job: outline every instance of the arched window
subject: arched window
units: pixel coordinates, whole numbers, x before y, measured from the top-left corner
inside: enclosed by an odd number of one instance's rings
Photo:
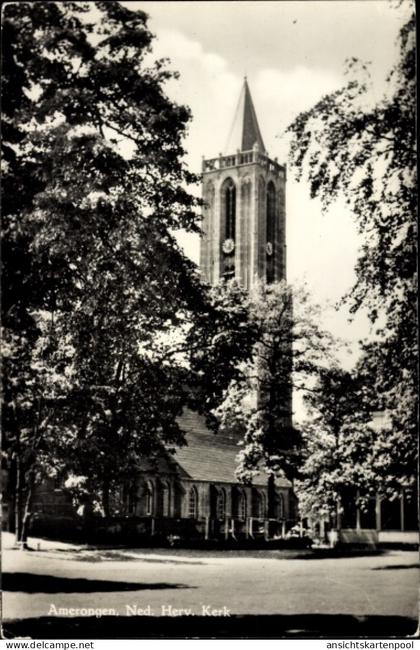
[[[284,517],[284,499],[283,495],[279,494],[277,498],[277,518],[279,519],[283,519]]]
[[[231,239],[235,242],[236,226],[236,189],[233,182],[230,178],[227,184],[226,183],[225,192],[225,239]]]
[[[236,226],[236,188],[232,179],[228,177],[222,185],[221,194],[221,203],[222,207],[221,212],[222,216],[220,233],[221,259],[221,276],[227,279],[234,277],[235,273],[235,248]]]
[[[273,182],[269,182],[267,188],[266,228],[266,278],[268,283],[274,282],[275,276],[275,238],[276,200],[275,187]]]
[[[246,497],[245,493],[241,490],[239,490],[237,494],[236,501],[236,517],[240,520],[245,520],[247,515],[247,504]]]
[[[161,482],[160,505],[160,512],[162,517],[170,517],[170,489],[169,484],[165,481]]]
[[[153,504],[154,490],[152,482],[147,482],[145,486],[144,493],[144,509],[145,515],[150,516],[153,514]]]
[[[218,519],[224,519],[226,514],[226,494],[225,489],[221,488],[217,490],[216,505],[216,515]]]
[[[254,515],[260,519],[264,519],[266,515],[266,503],[265,494],[262,492],[257,491],[255,497],[255,510]]]
[[[190,518],[197,519],[198,515],[198,497],[196,489],[193,485],[189,491],[188,498],[188,515]]]
[[[130,485],[128,486],[127,495],[127,506],[128,514],[135,514],[136,508],[137,499],[136,486],[134,485]]]

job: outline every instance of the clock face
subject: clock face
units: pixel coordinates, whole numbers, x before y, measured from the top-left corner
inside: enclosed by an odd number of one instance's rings
[[[233,239],[228,238],[223,242],[222,249],[225,254],[229,254],[233,252],[235,247],[235,244]]]
[[[266,247],[266,252],[268,256],[271,256],[273,252],[273,247],[271,242],[267,242]]]

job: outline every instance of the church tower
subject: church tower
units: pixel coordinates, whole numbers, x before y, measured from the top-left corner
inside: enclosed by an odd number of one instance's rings
[[[204,278],[212,285],[223,279],[236,278],[246,289],[250,289],[258,279],[268,283],[286,279],[285,208],[286,169],[275,160],[270,159],[264,146],[248,84],[245,78],[225,152],[214,159],[203,160],[203,198],[204,202],[200,259],[200,265]]]

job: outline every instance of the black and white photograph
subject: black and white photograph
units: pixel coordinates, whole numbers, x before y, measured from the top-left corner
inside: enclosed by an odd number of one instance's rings
[[[412,0],[233,0],[62,1],[8,2],[2,7],[2,150],[1,247],[2,359],[2,639],[62,639],[90,640],[167,639],[398,639],[410,649],[419,633],[418,358],[415,7]]]

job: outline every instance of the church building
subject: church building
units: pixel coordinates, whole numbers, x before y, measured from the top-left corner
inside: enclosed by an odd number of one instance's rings
[[[189,536],[209,538],[280,537],[297,521],[296,502],[289,480],[277,478],[274,485],[269,482],[267,474],[259,473],[250,485],[241,485],[235,476],[236,458],[240,450],[238,438],[226,433],[215,434],[207,429],[203,416],[185,410],[178,423],[186,433],[187,445],[165,460],[166,465],[157,472],[152,468],[138,476],[135,498],[131,505],[133,514],[149,518],[152,532],[189,530]],[[251,289],[258,279],[268,283],[286,279],[285,210],[285,193],[286,171],[284,166],[269,158],[265,148],[248,84],[245,78],[224,155],[211,159],[203,159],[203,197],[204,201],[200,258],[200,266],[204,279],[211,284],[218,284],[221,280],[234,278],[247,289]]]
[[[203,416],[186,409],[177,421],[185,433],[187,444],[172,454],[163,449],[159,457],[143,461],[136,476],[122,488],[119,497],[119,515],[110,520],[94,516],[85,528],[73,507],[71,497],[58,480],[48,480],[35,489],[30,535],[71,536],[79,529],[81,537],[93,531],[98,538],[136,541],[177,537],[183,539],[234,542],[241,540],[282,538],[298,520],[297,503],[290,481],[280,478],[271,481],[263,471],[254,477],[252,485],[240,484],[235,474],[240,444],[237,434],[224,431],[216,434],[208,429]],[[285,202],[286,168],[267,155],[248,84],[245,78],[225,151],[216,158],[204,159],[202,165],[204,207],[200,251],[200,267],[204,279],[211,285],[233,278],[250,291],[257,282],[271,283],[286,279],[286,225]],[[325,540],[327,527],[339,527],[341,542],[353,544],[413,544],[418,542],[416,503],[402,495],[392,501],[372,497],[366,513],[348,503],[339,526],[338,522],[322,521],[310,522],[315,535]],[[7,498],[3,523],[13,530],[12,508],[8,511]],[[291,425],[291,397],[286,408]]]
[[[178,423],[186,433],[187,445],[170,454],[163,451],[160,458],[143,463],[133,481],[121,491],[121,521],[116,523],[116,533],[124,533],[124,521],[130,520],[140,536],[150,536],[232,540],[282,537],[297,520],[296,501],[289,480],[277,478],[273,484],[265,473],[258,474],[251,485],[240,484],[235,474],[240,447],[238,437],[227,433],[215,434],[207,428],[204,417],[185,409]],[[212,285],[224,279],[236,278],[246,289],[251,289],[258,279],[268,283],[286,278],[285,199],[286,169],[268,156],[262,138],[248,84],[245,78],[225,153],[216,158],[203,160],[203,195],[204,201],[200,264],[204,279]],[[42,529],[42,521],[53,524],[54,518],[74,516],[69,497],[57,482],[47,481],[36,490],[33,506],[33,534]]]

